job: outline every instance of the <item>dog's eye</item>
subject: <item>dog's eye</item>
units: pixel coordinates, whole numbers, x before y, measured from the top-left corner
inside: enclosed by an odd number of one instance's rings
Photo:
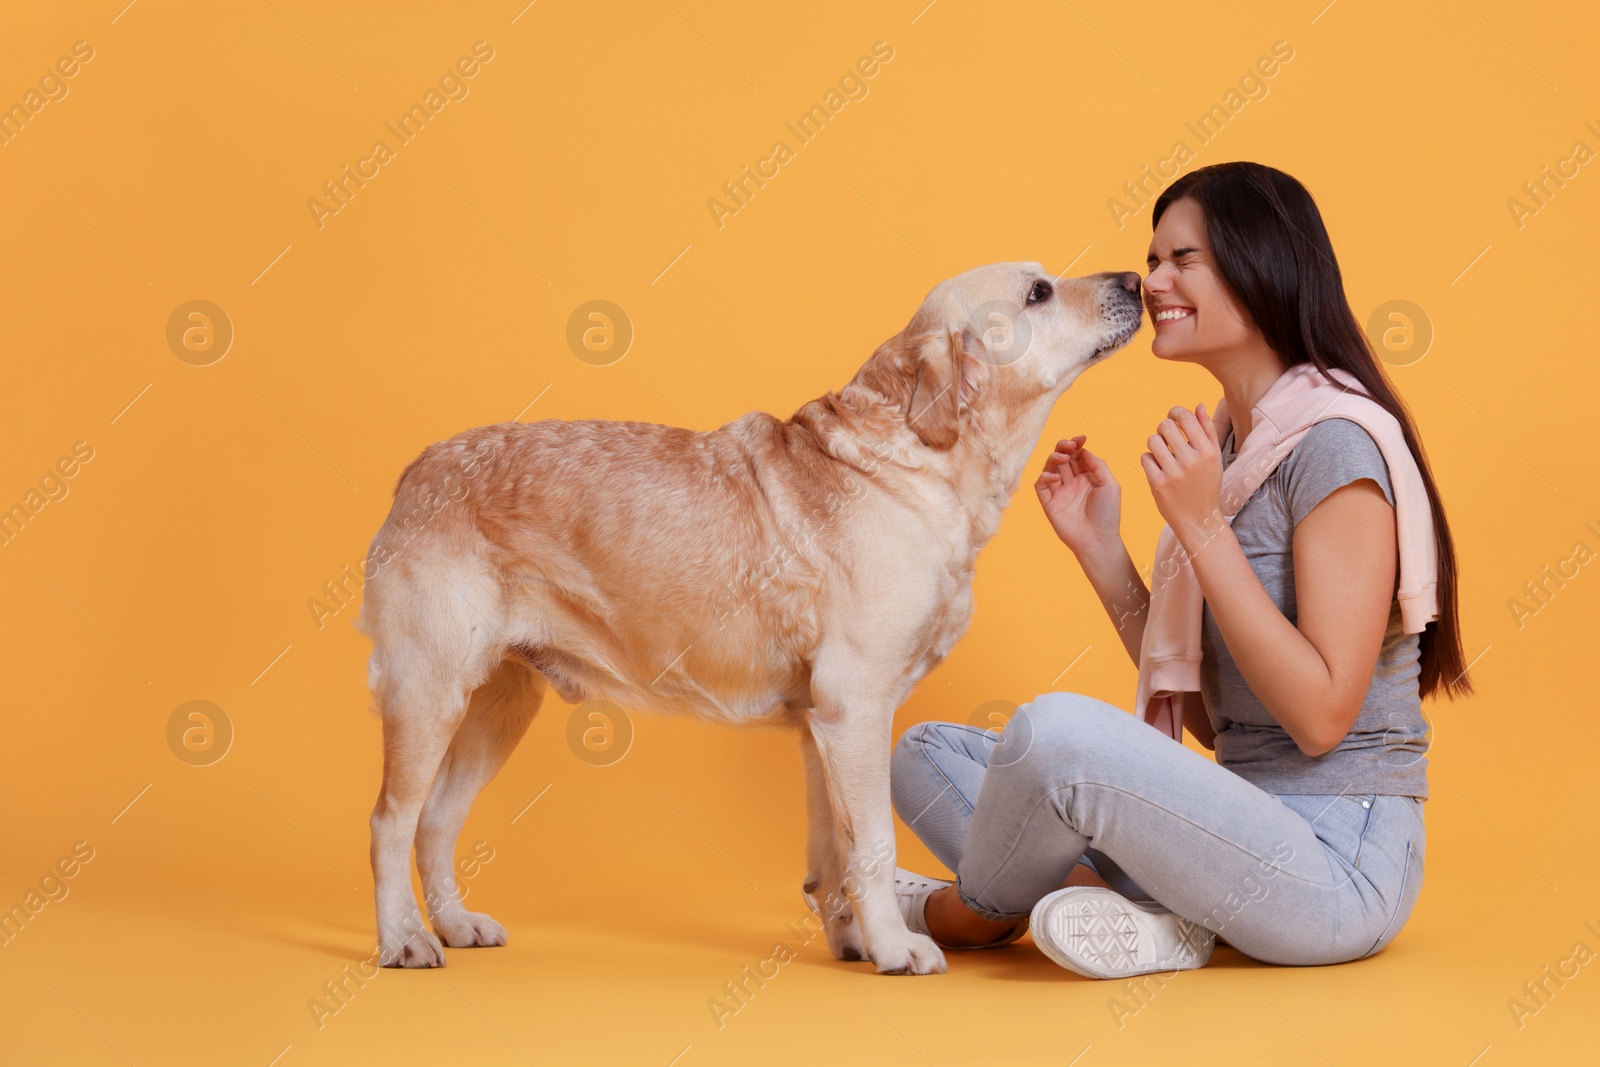
[[[1026,299],[1028,305],[1040,303],[1050,298],[1054,291],[1048,282],[1041,280],[1035,282]]]

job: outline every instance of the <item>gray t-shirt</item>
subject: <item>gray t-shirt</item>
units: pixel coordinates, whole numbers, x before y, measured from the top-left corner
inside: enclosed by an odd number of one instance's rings
[[[1428,725],[1421,713],[1419,694],[1419,635],[1404,633],[1398,601],[1394,600],[1375,673],[1358,717],[1338,747],[1316,758],[1306,756],[1250,690],[1227,649],[1208,606],[1203,611],[1201,691],[1215,737],[1216,761],[1268,792],[1279,794],[1393,794],[1427,797]],[[1330,418],[1316,424],[1241,508],[1231,526],[1243,552],[1272,601],[1291,623],[1298,623],[1292,551],[1293,530],[1326,496],[1347,484],[1368,477],[1378,484],[1391,504],[1395,501],[1385,461],[1376,443],[1360,425],[1348,419]],[[1222,445],[1225,468],[1235,458],[1232,433]]]

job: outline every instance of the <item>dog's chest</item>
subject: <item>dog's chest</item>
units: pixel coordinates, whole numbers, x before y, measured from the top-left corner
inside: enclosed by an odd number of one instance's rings
[[[944,659],[954,645],[966,631],[974,614],[975,606],[972,590],[973,572],[969,565],[958,570],[941,574],[935,605],[926,623],[920,646],[925,650],[922,654],[924,665],[920,673],[925,673]]]

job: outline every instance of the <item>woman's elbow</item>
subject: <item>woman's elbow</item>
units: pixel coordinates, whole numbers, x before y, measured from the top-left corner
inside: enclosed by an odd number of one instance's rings
[[[1313,739],[1297,738],[1296,743],[1301,752],[1308,757],[1314,759],[1319,758],[1338,746],[1339,740],[1328,742],[1321,738]]]
[[[1331,714],[1321,717],[1319,725],[1303,736],[1294,737],[1298,748],[1307,756],[1314,759],[1325,755],[1338,747],[1348,735],[1360,711],[1359,707],[1352,711],[1337,709]]]

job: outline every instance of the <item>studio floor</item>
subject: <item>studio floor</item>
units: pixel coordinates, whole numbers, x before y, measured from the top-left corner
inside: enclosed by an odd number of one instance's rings
[[[1441,774],[1430,812],[1429,870],[1417,911],[1396,940],[1371,959],[1311,969],[1264,966],[1221,944],[1205,969],[1120,982],[1088,980],[1054,966],[1025,939],[1002,950],[948,953],[949,973],[922,977],[877,976],[868,964],[833,961],[799,898],[802,832],[799,761],[761,790],[728,791],[717,769],[743,759],[783,766],[793,738],[778,730],[731,731],[679,720],[640,719],[628,758],[601,768],[572,759],[562,741],[566,709],[552,702],[474,813],[460,850],[469,906],[491,912],[509,928],[507,947],[447,950],[447,967],[424,972],[372,968],[371,884],[359,811],[321,808],[316,782],[238,765],[220,790],[168,775],[124,811],[107,809],[64,899],[47,904],[0,952],[0,1060],[8,1064],[330,1065],[384,1063],[733,1065],[754,1063],[995,1064],[1345,1064],[1539,1065],[1589,1062],[1600,1034],[1600,980],[1591,976],[1600,923],[1593,873],[1549,854],[1555,840],[1534,827],[1518,831],[1523,855]],[[901,827],[902,863],[938,874],[937,862]],[[1592,852],[1593,827],[1573,827]],[[1523,987],[1544,982],[1542,1004]],[[693,763],[667,753],[696,751]]]

